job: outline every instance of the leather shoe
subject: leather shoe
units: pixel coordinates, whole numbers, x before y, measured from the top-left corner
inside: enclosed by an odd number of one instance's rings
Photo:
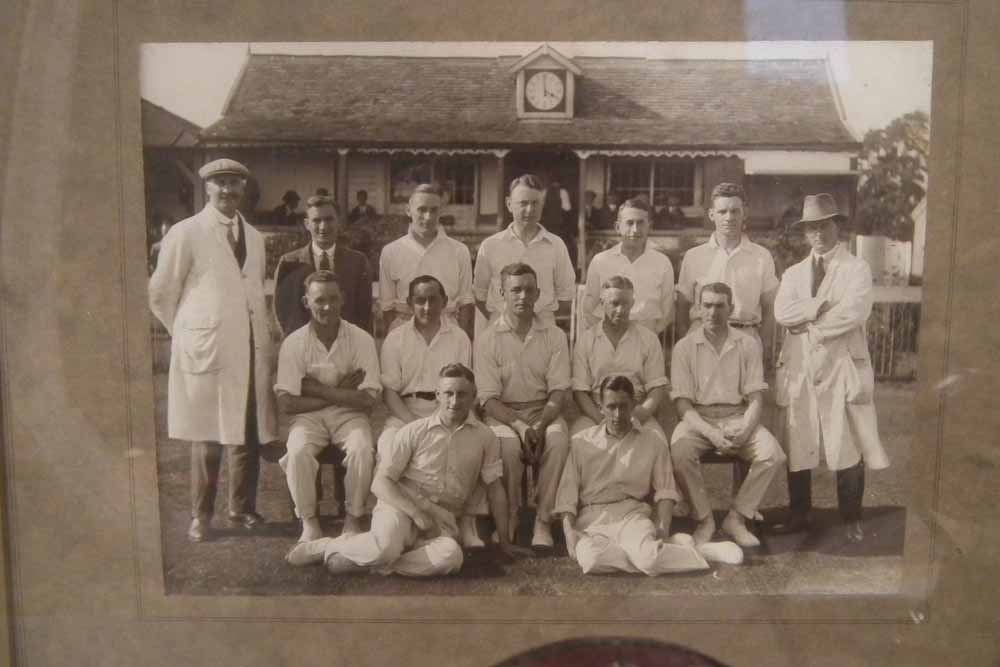
[[[791,534],[806,531],[810,525],[810,521],[807,513],[792,512],[784,523],[772,524],[769,528],[769,532],[778,535]]]
[[[847,540],[852,543],[859,543],[863,542],[865,535],[860,521],[853,521],[846,524],[845,529],[845,535]]]
[[[229,513],[228,518],[230,523],[244,528],[247,530],[253,530],[267,522],[260,514],[253,512],[248,512],[246,513]]]
[[[209,529],[209,522],[200,518],[194,518],[189,527],[187,534],[189,541],[198,543],[206,541],[208,539]]]

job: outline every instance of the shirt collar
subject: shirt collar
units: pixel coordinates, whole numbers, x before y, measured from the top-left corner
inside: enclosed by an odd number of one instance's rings
[[[524,245],[528,245],[545,240],[551,242],[551,233],[543,226],[539,224],[539,232],[529,241]],[[515,234],[514,229],[513,230],[515,224],[513,221],[504,229],[508,239],[513,239],[523,242],[521,238]]]
[[[619,437],[610,433],[607,426],[607,421],[602,421],[601,426],[600,433],[605,442],[611,441],[618,442],[623,442],[636,433],[640,431],[642,427],[638,427],[633,423],[629,432],[625,436]]]
[[[240,213],[237,211],[235,215],[231,218],[227,217],[218,209],[210,203],[206,205],[214,215],[217,222],[226,226],[232,225],[238,222],[240,218]]]
[[[741,334],[735,328],[730,326],[726,340],[720,353],[720,356],[736,344],[736,338]],[[699,324],[698,328],[693,332],[694,342],[698,344],[712,345],[705,335],[703,326]]]
[[[440,415],[440,407],[434,411],[434,413],[428,418],[430,427],[440,427],[448,430],[448,427],[443,424]],[[468,425],[473,426],[479,425],[471,409],[470,410],[464,422],[458,427],[460,429]]]
[[[811,252],[811,257],[814,263],[817,257],[822,257],[824,264],[828,267],[832,262],[836,260],[842,245],[839,242],[833,249],[822,255],[817,255],[815,251]]]
[[[748,236],[742,233],[739,244],[732,250],[732,254],[738,251],[744,250],[749,242]],[[725,251],[723,247],[719,242],[717,238],[717,232],[713,232],[709,239],[708,244],[717,249]]]
[[[636,322],[630,320],[626,329],[619,342],[619,344],[632,334],[636,326]],[[596,325],[597,336],[598,336],[610,341],[604,328],[604,321],[603,320]]]
[[[515,327],[511,321],[509,320],[506,311],[497,318],[496,327],[498,332],[504,332],[513,331]],[[540,319],[536,314],[533,318],[531,328],[533,330],[542,330],[546,328],[545,324]]]
[[[440,335],[451,331],[452,326],[449,317],[446,316],[443,310],[440,317],[440,326],[436,335]],[[415,317],[410,317],[402,326],[408,327],[414,335],[422,335],[417,329],[415,325]]]
[[[328,253],[332,259],[333,254],[337,244],[332,245],[330,248],[325,250],[319,247],[315,242],[311,242],[311,246],[312,252],[315,257],[320,257],[324,253]]]

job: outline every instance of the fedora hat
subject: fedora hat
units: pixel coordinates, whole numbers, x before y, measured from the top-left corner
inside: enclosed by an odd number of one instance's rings
[[[833,196],[827,193],[822,193],[804,197],[802,217],[801,219],[792,223],[793,227],[802,223],[811,222],[817,222],[834,219],[840,222],[846,221],[847,217],[839,211],[836,201]]]

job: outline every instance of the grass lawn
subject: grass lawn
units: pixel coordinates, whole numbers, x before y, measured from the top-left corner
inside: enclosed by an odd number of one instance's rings
[[[166,374],[155,375],[158,440],[157,455],[165,582],[167,593],[217,595],[331,594],[420,595],[523,595],[822,594],[889,594],[897,592],[902,571],[903,538],[909,483],[910,442],[915,423],[913,411],[914,384],[878,384],[876,394],[881,434],[893,465],[887,470],[868,473],[865,500],[867,541],[857,546],[843,543],[837,512],[833,473],[814,471],[814,526],[808,534],[763,537],[762,547],[746,551],[746,560],[741,566],[716,566],[710,572],[650,578],[630,575],[583,576],[560,543],[552,556],[529,558],[510,563],[500,562],[493,550],[467,552],[465,564],[457,576],[419,580],[373,575],[334,577],[320,567],[292,568],[282,558],[298,537],[299,526],[292,513],[283,474],[278,465],[262,462],[257,508],[270,521],[264,530],[251,534],[225,525],[226,471],[223,463],[212,541],[190,544],[185,536],[189,520],[189,445],[165,438]],[[731,474],[728,466],[706,466],[705,474],[717,511],[725,510],[730,496]],[[788,500],[784,474],[778,474],[761,507],[766,518],[782,511]],[[336,503],[328,490],[321,506],[326,535],[337,535],[341,520],[329,515]],[[520,542],[526,545],[530,539],[530,516],[522,516]],[[685,519],[675,519],[674,529],[690,532],[692,525]],[[372,419],[377,430],[385,416],[381,408]],[[328,466],[324,466],[324,484],[332,477]]]

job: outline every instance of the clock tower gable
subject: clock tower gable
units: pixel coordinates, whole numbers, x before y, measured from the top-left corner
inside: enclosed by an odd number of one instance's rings
[[[516,75],[515,101],[518,118],[528,120],[561,119],[570,119],[574,117],[575,77],[582,75],[582,70],[571,60],[547,44],[543,44],[539,48],[522,58],[510,68],[510,72]]]

